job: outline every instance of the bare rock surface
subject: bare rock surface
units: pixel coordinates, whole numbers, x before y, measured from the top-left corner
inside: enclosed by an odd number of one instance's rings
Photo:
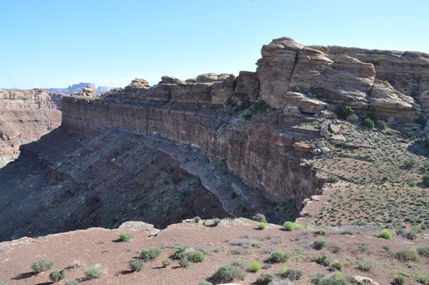
[[[61,100],[62,94],[57,94],[49,93],[42,89],[34,89],[30,90],[10,90],[6,91],[0,90],[0,167],[17,158],[19,154],[19,145],[27,143],[36,140],[47,133],[56,128],[61,124]]]

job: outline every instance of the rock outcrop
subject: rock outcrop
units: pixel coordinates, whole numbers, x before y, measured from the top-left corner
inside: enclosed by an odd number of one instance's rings
[[[34,89],[32,90],[12,90],[6,91],[0,90],[0,160],[0,167],[17,158],[19,154],[19,145],[37,140],[42,136],[61,125],[61,113],[60,111],[62,94],[57,94],[49,93],[41,89]]]

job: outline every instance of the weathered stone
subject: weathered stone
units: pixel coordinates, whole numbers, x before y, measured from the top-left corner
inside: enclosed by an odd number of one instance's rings
[[[292,92],[287,92],[286,101],[286,105],[297,105],[303,113],[315,114],[325,109],[329,104],[320,100],[313,98],[309,98],[303,94],[302,93]]]
[[[326,110],[324,110],[319,113],[325,118],[330,119],[337,118],[337,115],[332,111]]]
[[[232,98],[234,93],[234,81],[235,77],[231,76],[227,77],[223,81],[214,83],[211,85],[210,93],[211,97],[211,103],[214,104],[224,104],[227,100],[228,99]]]
[[[139,78],[137,78],[133,80],[132,81],[129,86],[136,88],[140,88],[149,87],[149,84],[147,80]]]
[[[317,155],[322,154],[322,150],[319,148],[315,148],[317,149],[311,149],[310,152],[315,155]]]
[[[186,84],[186,82],[173,76],[169,76],[165,75],[167,76],[162,76],[161,79],[161,83],[164,84]]]
[[[330,138],[330,142],[333,144],[338,144],[345,143],[346,141],[345,137],[343,135],[339,134],[335,135],[334,135]]]
[[[236,79],[236,84],[233,97],[233,101],[237,103],[241,103],[244,99],[248,98],[250,102],[256,101],[258,97],[259,87],[259,81],[256,72],[241,71]]]
[[[340,132],[341,126],[342,125],[338,124],[331,123],[329,126],[330,130],[335,133],[339,133]]]
[[[301,114],[300,110],[299,110],[298,106],[292,106],[288,105],[284,107],[283,112],[286,115],[291,115],[296,116],[296,115],[300,116]]]
[[[310,152],[310,148],[311,149],[309,144],[298,142],[297,142],[292,145],[292,146],[296,151],[301,152]]]
[[[176,85],[172,87],[171,92],[171,101],[190,103],[211,103],[210,89],[210,85],[204,84],[189,84],[187,85]]]
[[[325,145],[326,144],[322,141],[318,141],[314,144],[318,147],[324,147]]]
[[[326,154],[330,152],[331,150],[330,149],[326,147],[322,147],[321,150],[323,154]]]
[[[380,284],[376,282],[369,278],[360,276],[355,276],[353,278],[358,282],[360,282],[360,284],[379,285]]]
[[[198,83],[210,83],[214,82],[219,81],[218,79],[218,75],[214,73],[207,73],[199,75],[198,75],[196,79]]]
[[[354,114],[347,116],[346,120],[350,122],[358,122],[359,120],[359,119],[358,115]]]

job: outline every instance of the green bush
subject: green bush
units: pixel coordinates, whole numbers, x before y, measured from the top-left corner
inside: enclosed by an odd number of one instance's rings
[[[426,120],[422,114],[421,113],[417,119],[415,119],[415,123],[420,124],[421,126],[421,128],[425,128],[426,124]]]
[[[174,252],[172,256],[172,259],[179,260],[182,258],[183,258],[184,254],[183,254],[186,249],[188,249],[188,247],[187,246],[183,246],[181,247]]]
[[[429,246],[418,246],[416,250],[420,256],[423,256],[429,258]]]
[[[393,281],[395,282],[393,283],[397,285],[401,285],[405,284],[405,280],[404,277],[399,275],[400,276],[396,276]]]
[[[188,253],[187,254],[185,250],[186,257],[187,255],[188,260],[194,263],[200,263],[204,261],[205,259],[205,254],[201,251],[196,250],[192,250]]]
[[[193,263],[186,257],[188,256],[185,256],[179,260],[179,265],[184,268],[188,268],[192,266]]]
[[[171,265],[171,261],[168,259],[164,259],[166,260],[162,260],[162,263],[163,267],[167,267]]]
[[[94,267],[89,268],[85,270],[85,276],[88,280],[97,278],[101,277],[101,272],[98,267],[94,266]]]
[[[262,213],[257,213],[256,215],[252,217],[252,220],[260,222],[267,223],[265,215],[261,214]]]
[[[299,270],[301,269],[292,268],[288,268],[285,273],[281,274],[283,278],[284,277],[290,279],[291,281],[295,281],[300,279],[303,275],[303,271]]]
[[[422,178],[422,182],[425,187],[429,187],[429,173],[426,173]]]
[[[364,119],[363,124],[365,127],[370,128],[371,128],[371,129],[375,127],[375,123],[374,122],[371,118],[368,117]]]
[[[416,166],[417,164],[417,162],[415,158],[409,158],[405,160],[404,159],[403,166],[406,168],[410,169]]]
[[[151,248],[142,250],[140,253],[140,257],[143,261],[147,262],[147,261],[156,259],[162,252],[161,248],[153,247]]]
[[[314,234],[316,236],[326,236],[327,232],[326,231],[322,229],[322,230],[315,231]]]
[[[319,256],[316,260],[317,263],[324,266],[329,266],[330,264],[330,258],[326,255],[321,255],[323,256]]]
[[[314,249],[319,250],[320,250],[326,247],[327,243],[322,239],[320,238],[315,241],[314,240],[313,247]]]
[[[204,280],[200,282],[199,285],[212,285],[214,284],[208,281]]]
[[[78,285],[79,283],[79,281],[75,279],[70,279],[72,280],[68,280],[64,282],[64,285]]]
[[[272,252],[271,256],[271,260],[276,263],[284,262],[288,260],[289,258],[289,254],[281,250],[277,250],[273,252]]]
[[[288,221],[283,224],[283,228],[288,231],[292,231],[296,229],[296,224],[294,222]]]
[[[252,272],[257,272],[261,269],[261,265],[260,263],[255,261],[256,262],[252,262],[249,266],[247,270],[247,271]]]
[[[383,229],[379,235],[379,237],[386,239],[391,239],[393,236],[393,234],[387,230]]]
[[[326,182],[329,183],[335,183],[339,182],[339,178],[336,176],[330,176],[326,178]]]
[[[129,267],[132,272],[139,272],[144,268],[145,262],[143,260],[139,259],[136,259],[129,261],[128,264]]]
[[[199,223],[201,220],[202,219],[198,216],[197,215],[194,219],[195,224],[196,223]]]
[[[214,273],[210,279],[214,283],[225,283],[230,282],[236,279],[243,280],[245,279],[246,273],[243,266],[242,267],[242,262],[230,262],[232,263],[228,264],[222,266]]]
[[[38,273],[49,270],[51,269],[54,263],[52,260],[41,259],[41,260],[34,261],[31,267],[36,273]]]
[[[258,223],[257,228],[261,230],[265,229],[267,225],[267,224],[263,222],[259,222],[261,223]]]
[[[358,265],[357,269],[364,272],[368,272],[372,270],[372,264],[370,262],[366,261],[357,261],[357,265]]]
[[[416,250],[417,249],[399,249],[399,250],[395,252],[395,258],[402,261],[415,261],[419,260],[420,257]]]
[[[65,278],[66,276],[66,272],[63,268],[62,270],[56,271],[52,271],[49,276],[49,277],[53,282],[57,282]]]
[[[353,114],[354,114],[354,110],[349,106],[345,106],[337,105],[334,111],[337,115],[338,117],[342,119],[346,119],[349,116]]]
[[[320,285],[348,285],[348,281],[347,280],[343,274],[339,272],[335,272],[326,277],[321,278],[317,283],[315,283],[313,284]]]
[[[133,240],[134,236],[132,234],[128,233],[122,233],[121,235],[120,233],[119,240],[124,242],[128,242],[132,240]]]
[[[429,275],[420,273],[420,274],[415,275],[414,278],[416,281],[422,284],[426,284],[425,285],[429,284]]]
[[[334,261],[331,265],[331,266],[333,269],[338,271],[342,271],[343,267],[343,264],[341,262],[336,261],[335,263]]]
[[[275,280],[275,276],[271,274],[263,273],[262,273],[260,277],[256,280],[256,284],[259,285],[268,285]]]

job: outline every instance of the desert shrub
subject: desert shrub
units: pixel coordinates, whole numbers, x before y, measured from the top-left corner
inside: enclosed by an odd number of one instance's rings
[[[79,281],[75,279],[70,279],[72,280],[68,280],[64,282],[64,285],[78,285],[79,283]]]
[[[316,283],[313,284],[320,285],[348,285],[348,282],[346,278],[342,273],[338,272],[334,272],[334,273],[322,278]]]
[[[212,285],[214,284],[208,281],[204,280],[200,282],[199,285]]]
[[[144,268],[145,262],[143,260],[139,259],[136,259],[129,261],[128,264],[129,267],[132,272],[139,272]]]
[[[316,236],[326,236],[327,232],[326,231],[322,229],[322,230],[315,231],[314,234]]]
[[[162,260],[162,263],[163,267],[167,267],[171,265],[171,261],[168,259],[164,259],[166,260]]]
[[[290,221],[286,221],[283,225],[283,228],[288,231],[292,231],[296,229],[296,225],[295,223]]]
[[[53,282],[57,282],[65,278],[66,277],[66,273],[64,269],[62,270],[56,271],[52,271],[49,276],[49,277]]]
[[[422,284],[426,284],[425,285],[429,284],[429,275],[420,273],[421,274],[417,274],[414,278],[416,281]]]
[[[363,124],[365,127],[370,128],[371,128],[371,129],[375,127],[375,123],[374,122],[371,118],[368,117],[364,119]]]
[[[410,240],[415,240],[417,237],[417,232],[413,229],[410,230],[404,234],[404,237]]]
[[[429,259],[429,246],[418,246],[416,250],[420,256],[428,257]]]
[[[301,269],[292,268],[288,268],[282,275],[281,273],[282,277],[284,277],[290,279],[291,281],[295,281],[300,279],[303,275],[303,271],[299,270]]]
[[[325,246],[326,248],[327,242],[320,238],[315,241],[314,240],[313,247],[314,249],[319,250],[323,249]]]
[[[190,249],[186,250],[185,250],[184,254],[189,260],[190,261],[194,263],[199,263],[203,262],[205,258],[205,254],[201,251]]]
[[[260,277],[256,280],[256,284],[259,285],[268,285],[275,280],[275,276],[271,274],[263,273],[262,273]]]
[[[201,220],[202,219],[198,216],[197,215],[194,219],[195,224],[196,223],[199,223]]]
[[[255,261],[256,262],[252,262],[249,266],[247,270],[247,271],[252,272],[257,272],[261,269],[261,265],[260,263]]]
[[[415,179],[411,179],[408,181],[408,185],[412,187],[418,186],[417,185],[417,181]]]
[[[93,279],[101,277],[101,272],[99,268],[95,266],[90,268],[89,268],[85,270],[85,275],[86,279]]]
[[[184,256],[183,254],[186,249],[188,249],[188,247],[184,246],[181,247],[174,252],[172,256],[172,259],[179,260]]]
[[[222,266],[214,273],[210,279],[210,281],[212,281],[215,283],[223,283],[230,282],[236,279],[244,280],[246,274],[244,270],[245,267],[242,266],[242,262],[230,262],[232,263],[228,264]]]
[[[54,263],[52,260],[41,259],[41,260],[34,261],[31,267],[36,273],[38,273],[49,270],[51,269]]]
[[[420,257],[416,250],[416,249],[400,249],[395,252],[395,258],[402,261],[415,261],[419,260]]]
[[[317,263],[324,266],[329,266],[330,264],[330,258],[326,255],[321,255],[323,256],[319,256],[316,260]]]
[[[128,242],[132,240],[133,240],[134,236],[132,234],[128,233],[122,233],[121,235],[120,233],[119,240],[124,242]]]
[[[405,280],[404,277],[399,275],[400,276],[396,276],[393,281],[394,281],[393,283],[397,285],[400,285],[405,284]]]
[[[257,228],[261,230],[265,229],[267,225],[267,224],[263,222],[259,222],[261,223],[258,223]]]
[[[276,263],[284,262],[288,260],[289,258],[289,254],[281,250],[277,250],[273,252],[272,252],[271,256],[271,260]]]
[[[429,173],[426,173],[422,178],[422,182],[425,187],[429,187]]]
[[[319,284],[320,280],[321,280],[326,276],[322,273],[317,273],[317,274],[309,279],[309,282],[313,284],[317,284],[315,285]]]
[[[339,182],[339,178],[336,176],[330,176],[326,178],[326,182],[329,183],[335,183]]]
[[[410,169],[416,166],[417,164],[417,163],[416,159],[411,157],[412,158],[409,158],[405,160],[404,159],[403,166],[406,168]]]
[[[379,237],[386,239],[391,239],[393,236],[394,235],[390,232],[384,229],[383,229],[379,235]]]
[[[353,114],[354,114],[354,110],[349,106],[345,106],[337,105],[334,111],[337,115],[338,117],[342,119],[346,119],[349,116]]]
[[[221,222],[221,219],[219,218],[215,218],[214,221],[216,226],[220,224],[219,223]]]
[[[343,264],[341,262],[336,261],[335,263],[334,261],[331,265],[331,266],[333,269],[338,271],[342,271],[343,267]]]
[[[191,267],[193,263],[186,257],[188,256],[185,256],[179,260],[179,265],[184,268],[189,268]]]
[[[258,213],[252,217],[252,220],[265,223],[267,222],[266,219],[265,215],[261,214],[262,213]]]
[[[366,261],[357,261],[357,269],[364,272],[368,272],[371,271],[372,267],[372,264],[370,262]]]
[[[150,260],[156,259],[162,252],[161,248],[153,247],[151,248],[142,250],[140,253],[140,258],[144,261],[146,262]]]

